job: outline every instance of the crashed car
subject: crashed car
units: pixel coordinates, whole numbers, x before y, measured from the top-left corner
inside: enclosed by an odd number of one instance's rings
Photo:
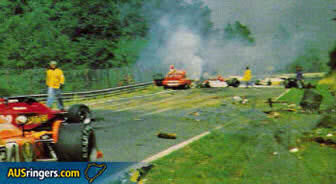
[[[18,98],[0,98],[0,162],[20,162],[43,161],[92,161],[102,157],[101,151],[97,148],[95,134],[91,125],[92,120],[91,113],[88,107],[81,104],[71,106],[68,111],[61,111],[53,110],[32,98],[26,97]]]
[[[295,78],[282,78],[280,79],[284,80],[283,84],[285,88],[301,88],[303,87],[300,82],[301,81],[299,81]]]
[[[166,76],[162,82],[162,84],[165,89],[172,88],[172,89],[183,88],[185,89],[190,88],[192,81],[186,77],[186,72],[184,71],[177,71],[172,73],[171,73]]]
[[[236,78],[224,79],[223,77],[219,76],[216,78],[214,78],[203,81],[202,86],[205,87],[209,87],[207,88],[214,87],[230,87],[228,86],[235,87],[239,87],[240,83],[240,81]]]

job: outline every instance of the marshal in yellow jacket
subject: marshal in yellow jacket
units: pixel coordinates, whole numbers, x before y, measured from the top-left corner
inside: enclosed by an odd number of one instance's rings
[[[46,73],[46,85],[51,88],[58,88],[56,89],[60,88],[60,86],[64,84],[65,78],[62,70],[58,68],[54,69],[48,69]]]
[[[250,81],[252,77],[251,71],[252,70],[248,69],[246,71],[245,69],[244,75],[242,80],[245,81]]]

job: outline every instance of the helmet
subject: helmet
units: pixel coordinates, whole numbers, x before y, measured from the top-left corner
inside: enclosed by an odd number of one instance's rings
[[[174,65],[170,65],[170,69],[174,69],[175,68]]]

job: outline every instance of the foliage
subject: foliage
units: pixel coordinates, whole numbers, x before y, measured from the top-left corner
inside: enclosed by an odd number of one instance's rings
[[[331,69],[332,70],[336,70],[336,45],[333,50],[329,53],[329,59],[330,59],[328,63],[328,65]]]
[[[325,109],[330,107],[334,105],[336,103],[335,99],[336,100],[329,91],[327,86],[321,84],[317,85],[316,89],[313,90],[324,97],[321,105],[321,109]],[[292,88],[294,89],[290,89],[290,91],[279,99],[279,101],[284,101],[290,103],[294,103],[298,105],[299,105],[302,99],[304,92],[304,90],[300,89]]]
[[[288,72],[291,72],[295,73],[296,71],[296,67],[298,66],[302,67],[304,72],[326,72],[329,70],[326,59],[322,58],[320,51],[319,51],[315,49],[308,49],[305,53],[297,57],[291,64],[287,65],[286,69],[284,69]]]
[[[210,10],[204,6],[201,0],[193,0],[193,3],[187,3],[183,1],[159,0],[86,0],[87,1],[79,0],[74,1],[70,0],[41,0],[37,1],[17,0],[2,0],[0,3],[0,67],[5,68],[22,68],[27,69],[45,67],[50,60],[56,60],[60,62],[64,68],[70,69],[74,67],[78,69],[94,68],[120,67],[134,63],[137,59],[142,49],[146,46],[148,38],[147,37],[150,25],[166,12],[170,11],[178,12],[176,15],[184,13],[200,14],[200,17],[204,17],[204,21],[194,21],[191,25],[200,27],[203,33],[209,32],[211,28]]]
[[[226,40],[230,40],[237,39],[249,45],[254,44],[255,44],[255,40],[252,36],[251,34],[252,34],[250,30],[247,26],[242,24],[238,21],[237,21],[233,24],[228,24],[224,29],[224,37]]]
[[[63,70],[65,77],[65,85],[63,91],[66,92],[73,92],[93,90],[100,89],[109,88],[132,84],[136,82],[143,82],[148,81],[142,76],[145,74],[136,68],[128,67],[116,67],[118,68],[100,69],[79,69]],[[47,89],[45,82],[45,69],[38,69],[16,70],[12,69],[10,70],[0,70],[0,76],[4,76],[0,78],[1,89],[0,87],[0,95],[7,96],[35,94],[45,94]]]
[[[144,38],[148,29],[146,22],[141,15],[143,0],[112,1],[108,0],[101,0],[97,1],[93,0],[83,1],[57,0],[25,1],[23,0],[3,0],[0,5],[1,9],[0,16],[0,35],[1,39],[0,44],[0,66],[8,68],[25,68],[44,67],[51,60],[57,60],[64,64],[66,68],[70,68],[74,66],[77,68],[86,68],[119,67],[135,61],[141,49],[146,43]],[[121,48],[125,50],[120,51]]]

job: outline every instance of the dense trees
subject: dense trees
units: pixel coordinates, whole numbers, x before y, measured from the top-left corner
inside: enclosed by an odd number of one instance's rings
[[[228,24],[224,29],[224,39],[229,40],[238,40],[248,45],[250,45],[255,44],[255,40],[252,36],[252,34],[248,27],[247,26],[242,24],[238,21],[237,21],[233,24]]]
[[[111,0],[78,0],[74,1],[68,0],[43,0],[37,1],[15,0],[1,0],[0,5],[0,66],[3,68],[29,68],[45,66],[46,62],[54,59],[63,63],[68,67],[75,66],[78,68],[95,68],[121,66],[134,61],[140,49],[145,43],[145,36],[148,29],[146,22],[142,14],[142,5],[145,0],[125,0],[121,1]]]
[[[305,72],[327,72],[328,70],[327,59],[321,56],[321,51],[316,49],[307,49],[305,53],[297,57],[291,64],[287,66],[287,71],[290,72],[294,72],[296,71],[296,67],[299,66],[303,67]]]
[[[152,24],[159,19],[162,14],[174,12],[176,16],[190,13],[196,16],[205,17],[201,20],[189,19],[193,27],[197,26],[202,33],[206,34],[211,31],[212,25],[210,18],[210,10],[203,6],[202,0],[190,0],[194,3],[189,3],[177,0],[41,0],[37,1],[21,0],[0,0],[0,68],[33,68],[46,66],[47,62],[51,60],[56,60],[62,63],[64,68],[95,68],[118,67],[126,65],[135,62],[142,48],[146,46],[149,29]]]

